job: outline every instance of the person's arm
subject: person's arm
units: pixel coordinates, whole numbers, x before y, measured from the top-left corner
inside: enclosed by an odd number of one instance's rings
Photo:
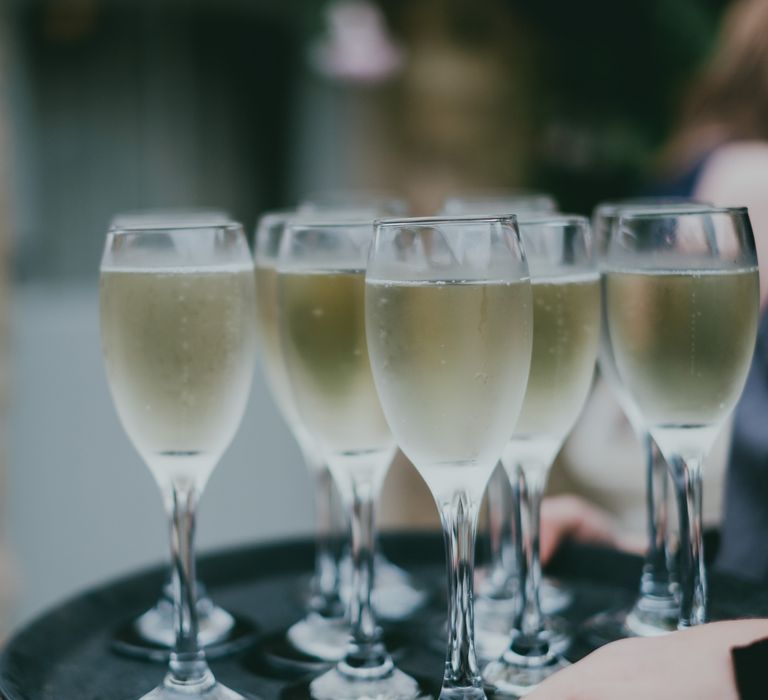
[[[768,637],[768,618],[713,623],[659,637],[626,639],[600,648],[579,662],[554,675],[528,696],[528,700],[649,700],[753,700],[755,691],[760,690],[760,698],[768,697],[768,676],[763,672],[764,685],[758,689],[747,688],[739,695],[731,650]],[[768,669],[768,649],[762,659],[762,670]]]

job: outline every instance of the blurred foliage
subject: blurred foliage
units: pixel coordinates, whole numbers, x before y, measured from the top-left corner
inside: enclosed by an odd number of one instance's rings
[[[674,127],[685,89],[712,48],[723,9],[727,3],[723,0],[599,0],[517,0],[513,4],[521,10],[537,34],[537,63],[539,67],[537,103],[539,129],[536,158],[530,184],[554,192],[564,208],[588,212],[597,201],[641,191],[654,179],[658,150]]]

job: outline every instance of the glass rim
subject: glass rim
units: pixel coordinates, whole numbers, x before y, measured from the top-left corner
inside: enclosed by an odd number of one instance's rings
[[[592,211],[592,216],[616,216],[623,210],[636,208],[641,209],[647,209],[670,207],[687,207],[704,206],[711,207],[715,205],[705,201],[696,199],[692,197],[674,196],[641,196],[611,200],[604,200],[597,203]]]
[[[521,214],[516,216],[518,225],[521,230],[525,227],[530,226],[545,226],[552,227],[572,225],[578,225],[590,228],[590,221],[588,217],[577,214],[553,212],[540,214],[532,213],[529,215]]]
[[[380,218],[374,220],[373,224],[376,229],[388,227],[405,227],[410,225],[418,227],[433,225],[444,224],[479,223],[496,223],[517,224],[518,220],[517,215],[513,214],[481,215],[455,215],[414,217]]]
[[[288,218],[285,222],[286,229],[294,231],[299,230],[354,228],[370,227],[372,229],[375,222],[375,218],[355,219],[325,219],[325,218],[314,220],[297,215],[296,219]]]
[[[283,209],[281,210],[271,210],[263,213],[258,217],[256,225],[257,230],[263,225],[277,221],[289,221],[292,216],[296,215],[296,211],[291,209]]]
[[[748,214],[748,207],[744,206],[734,206],[716,207],[711,205],[701,204],[687,207],[671,208],[645,209],[641,206],[635,207],[629,207],[623,210],[614,217],[619,221],[628,220],[632,220],[666,218],[671,218],[679,216],[697,216],[720,215],[728,214],[733,215],[743,215]]]
[[[117,226],[111,225],[108,230],[107,235],[143,234],[166,233],[175,231],[180,232],[191,230],[227,230],[243,232],[243,226],[238,222],[229,220],[217,223],[209,222],[191,222],[187,223],[173,222],[162,223],[158,222],[153,223],[149,222]]]

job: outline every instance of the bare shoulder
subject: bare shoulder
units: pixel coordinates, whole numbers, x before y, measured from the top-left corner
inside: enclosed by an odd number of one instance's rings
[[[758,141],[741,141],[719,147],[708,160],[701,175],[695,194],[700,198],[709,200],[719,205],[752,205],[768,203],[768,142]]]

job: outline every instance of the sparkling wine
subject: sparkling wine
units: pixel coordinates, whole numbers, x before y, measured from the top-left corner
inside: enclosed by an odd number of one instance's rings
[[[349,455],[393,449],[393,439],[381,409],[371,373],[365,332],[364,271],[356,270],[327,271],[279,272],[277,283],[279,304],[278,319],[285,362],[299,416],[312,437],[327,454]]]
[[[598,363],[601,375],[611,389],[622,410],[635,431],[639,434],[645,432],[643,420],[630,394],[621,380],[614,355],[608,323],[607,304],[603,303],[602,308],[601,334],[598,352]],[[605,299],[606,289],[606,280],[603,274],[601,282],[603,293],[603,299]]]
[[[531,355],[531,288],[527,282],[473,282],[469,281],[403,282],[369,281],[367,286],[368,336],[376,373],[376,381],[388,419],[402,449],[417,466],[435,493],[450,492],[451,482],[458,467],[475,467],[491,472],[518,416],[526,385]]]
[[[621,271],[608,273],[606,278],[607,308],[611,341],[619,373],[648,425],[658,428],[685,429],[717,425],[730,413],[741,393],[753,354],[758,313],[758,274],[755,268],[716,270]]]
[[[101,276],[101,334],[109,384],[125,430],[158,479],[205,479],[231,440],[240,421],[249,392],[255,348],[253,315],[254,293],[253,271],[249,265],[206,269],[103,269]]]
[[[295,431],[299,429],[299,421],[281,347],[277,317],[278,313],[277,298],[277,272],[274,267],[257,265],[255,270],[257,310],[257,323],[262,365],[270,390],[282,414],[289,426]]]
[[[522,410],[514,431],[516,438],[529,438],[540,435],[548,435],[560,440],[568,433],[578,416],[591,384],[600,333],[600,288],[598,274],[544,279],[534,279],[532,284],[534,330],[531,369]]]

